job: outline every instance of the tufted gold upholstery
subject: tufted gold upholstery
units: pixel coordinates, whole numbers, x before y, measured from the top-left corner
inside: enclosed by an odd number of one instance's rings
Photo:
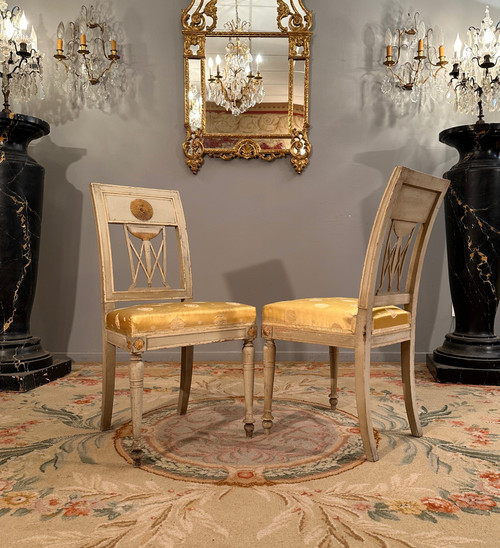
[[[106,317],[106,328],[123,334],[129,337],[133,337],[152,332],[174,332],[191,328],[198,329],[202,327],[226,327],[243,324],[254,323],[256,319],[256,311],[255,307],[243,304],[228,302],[195,302],[189,303],[180,302],[176,303],[149,303],[117,309],[108,313]]]
[[[358,298],[335,298],[312,298],[278,302],[266,305],[263,309],[263,323],[270,325],[284,325],[289,327],[306,328],[317,330],[326,330],[330,332],[345,333],[354,333],[358,311]],[[377,330],[402,326],[408,327],[410,320],[410,313],[396,306],[373,307],[373,329]]]

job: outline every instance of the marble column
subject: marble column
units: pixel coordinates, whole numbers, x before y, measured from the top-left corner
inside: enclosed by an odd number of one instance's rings
[[[500,338],[496,336],[494,326],[500,291],[500,124],[477,123],[448,129],[439,134],[440,141],[457,149],[460,155],[459,161],[443,176],[451,181],[450,187],[445,200],[445,215],[449,278],[452,301],[455,313],[455,330],[445,336],[444,344],[427,357],[428,367],[436,379],[443,382],[458,382],[474,384],[500,384]]]
[[[30,334],[30,318],[36,287],[41,226],[44,174],[44,168],[28,155],[27,149],[30,142],[50,133],[49,125],[42,120],[24,115],[0,112],[0,390],[27,391],[69,373],[72,362],[67,358],[56,359],[41,346],[40,339]]]

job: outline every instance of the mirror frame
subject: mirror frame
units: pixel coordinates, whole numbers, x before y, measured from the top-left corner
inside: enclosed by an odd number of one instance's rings
[[[186,164],[195,175],[200,168],[205,155],[229,160],[237,157],[246,159],[259,158],[268,161],[289,156],[296,172],[300,174],[309,162],[311,147],[308,137],[309,123],[309,73],[312,12],[304,6],[303,0],[276,0],[277,30],[268,32],[250,31],[241,32],[215,31],[217,23],[217,0],[190,0],[189,6],[182,11],[182,31],[184,38],[184,93],[186,140],[183,144]],[[245,135],[228,133],[220,134],[206,132],[206,95],[205,54],[206,38],[211,37],[232,37],[230,36],[272,38],[288,38],[288,133],[276,135],[266,133]],[[201,75],[200,92],[202,109],[201,116],[201,129],[191,128],[189,106],[190,74],[189,70],[190,60],[200,60]],[[303,111],[304,121],[302,129],[293,128],[293,69],[295,61],[304,61],[304,104]],[[204,146],[204,137],[238,138],[237,143],[231,148],[210,148]],[[262,148],[257,140],[277,138],[290,140],[289,148]],[[298,11],[297,4],[302,8],[303,13]]]

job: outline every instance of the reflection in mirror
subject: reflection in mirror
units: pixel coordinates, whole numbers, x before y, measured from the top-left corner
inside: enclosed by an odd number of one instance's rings
[[[189,111],[189,123],[192,128],[197,130],[202,128],[203,113],[203,102],[201,94],[201,79],[200,60],[191,59],[189,62],[189,87],[188,91]]]
[[[250,38],[249,43],[252,52],[265,52],[265,56],[260,53],[262,59],[259,65],[259,72],[261,79],[263,91],[262,101],[235,116],[233,111],[213,101],[211,95],[207,93],[206,110],[206,130],[207,134],[218,133],[243,133],[247,134],[280,133],[289,134],[287,123],[288,109],[288,40],[281,38],[271,40],[263,38]],[[216,57],[214,48],[219,39],[208,38],[206,47],[208,62]],[[284,124],[277,124],[278,120],[272,120],[272,113],[277,111]],[[210,69],[206,68],[209,83],[210,77]],[[273,127],[273,132],[269,129]]]
[[[206,62],[205,71],[206,77],[207,101],[222,106],[233,115],[237,116],[263,100],[265,94],[262,73],[263,58],[258,48],[264,44],[255,43],[259,40],[239,36],[224,38],[208,38],[206,45]]]
[[[182,14],[185,67],[185,123],[188,136],[183,146],[187,164],[194,173],[198,171],[205,155],[224,159],[241,158],[261,158],[269,161],[290,155],[292,164],[299,174],[308,163],[311,147],[308,138],[309,56],[312,16],[301,0],[192,0]]]
[[[276,0],[238,0],[238,3],[234,0],[217,0],[217,13],[218,19],[215,31],[223,31],[227,30],[226,23],[235,19],[237,9],[239,18],[243,21],[247,21],[250,26],[250,30],[260,32],[273,32],[277,30],[276,18],[277,16],[277,4]]]
[[[303,60],[298,60],[293,62],[293,117],[294,127],[298,129],[303,129],[306,114],[305,109],[306,102],[305,101],[305,64]]]

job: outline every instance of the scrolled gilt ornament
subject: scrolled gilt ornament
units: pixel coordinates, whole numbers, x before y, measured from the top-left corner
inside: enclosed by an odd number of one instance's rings
[[[291,35],[289,42],[289,54],[290,58],[310,58],[310,35],[298,34],[296,35]],[[302,53],[297,54],[297,49],[302,47],[303,49]]]
[[[186,9],[182,11],[182,17],[181,19],[183,27],[186,30],[211,32],[216,27],[217,21],[217,0],[211,0],[202,8],[206,0],[192,0],[190,5]],[[191,15],[190,12],[191,9],[197,1],[199,2],[195,11]],[[206,17],[210,17],[212,21],[211,25],[207,25]]]
[[[311,150],[311,146],[308,140],[307,134],[308,124],[305,124],[303,130],[292,129],[292,139],[290,147],[291,158],[291,162],[295,168],[296,172],[300,174],[309,162],[309,157]]]
[[[305,13],[305,16],[302,16],[295,7],[294,0],[290,0],[292,6],[288,6],[283,0],[278,0],[278,10],[277,23],[279,28],[282,32],[295,31],[309,31],[312,25],[312,15],[311,11],[306,9],[301,0],[298,0],[298,2]],[[289,16],[288,27],[283,25],[282,21]],[[295,10],[292,13],[291,9]]]
[[[258,143],[250,139],[240,140],[232,149],[209,149],[205,152],[211,157],[216,157],[225,160],[230,160],[238,157],[246,159],[259,158],[267,161],[271,161],[276,159],[285,157],[287,154],[287,150],[262,150]]]
[[[280,30],[286,33],[288,29],[282,25],[281,21],[285,18],[291,14],[290,10],[288,5],[282,0],[278,0],[278,6],[277,23]]]
[[[184,53],[185,57],[190,57],[205,58],[205,44],[206,42],[204,34],[186,34],[184,41]],[[193,46],[198,47],[196,54],[192,49]]]
[[[270,162],[278,158],[282,158],[286,156],[286,151],[276,151],[272,152],[266,151],[262,151],[259,157],[263,160]]]
[[[186,125],[187,133],[187,139],[183,144],[183,148],[186,159],[185,162],[194,174],[197,173],[203,161],[204,148],[201,134],[201,130],[192,130],[189,125]]]
[[[254,141],[249,139],[240,141],[236,146],[237,148],[237,156],[247,159],[259,157],[261,150],[260,145]]]

